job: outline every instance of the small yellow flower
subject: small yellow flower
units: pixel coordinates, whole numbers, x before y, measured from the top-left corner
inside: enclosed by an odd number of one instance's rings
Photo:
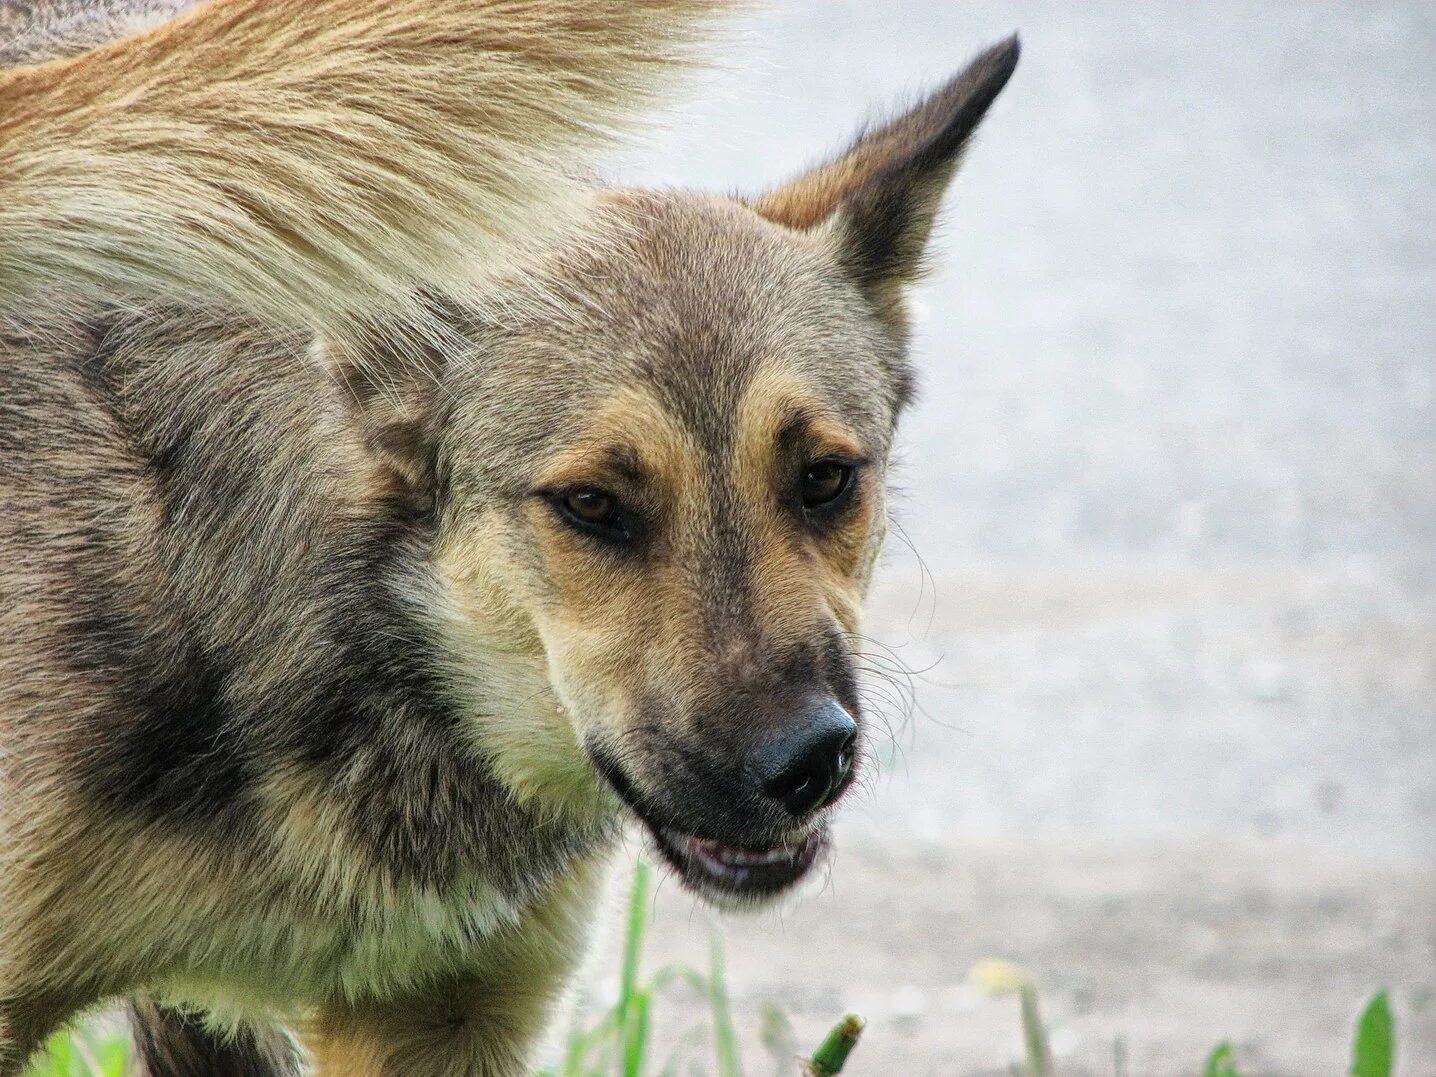
[[[968,979],[977,988],[987,994],[995,996],[1017,994],[1028,981],[1028,977],[1023,968],[1014,962],[998,958],[983,958],[973,964],[968,973]]]

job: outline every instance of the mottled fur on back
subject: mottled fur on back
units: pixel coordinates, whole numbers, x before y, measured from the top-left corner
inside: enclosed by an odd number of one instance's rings
[[[129,997],[147,1077],[293,1073],[292,1035],[318,1073],[332,1077],[505,1077],[525,1072],[589,935],[610,852],[624,820],[637,819],[684,884],[717,903],[757,903],[793,885],[823,854],[832,807],[853,780],[866,737],[858,665],[860,605],[886,530],[886,456],[911,387],[900,285],[909,281],[954,159],[1017,60],[1012,42],[991,49],[876,151],[866,140],[787,186],[746,202],[688,192],[598,191],[579,232],[488,274],[475,302],[425,295],[426,348],[393,355],[403,324],[338,333],[186,293],[138,305],[122,293],[0,310],[0,771],[0,1077],[11,1077],[58,1024],[102,1002]],[[509,19],[582,4],[472,4]],[[584,26],[606,36],[617,5]]]

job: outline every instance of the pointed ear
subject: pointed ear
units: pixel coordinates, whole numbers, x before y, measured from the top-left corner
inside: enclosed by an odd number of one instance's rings
[[[432,510],[435,490],[435,465],[437,404],[444,361],[441,351],[356,325],[344,339],[318,335],[312,339],[308,356],[330,377],[368,453],[377,487],[392,503],[418,515]]]
[[[1016,34],[982,53],[954,78],[909,111],[886,124],[863,133],[846,152],[757,199],[752,205],[760,215],[798,230],[827,231],[844,269],[869,295],[880,315],[900,325],[902,319],[901,290],[922,273],[923,255],[943,193],[956,170],[971,135],[1015,69],[1021,49]]]

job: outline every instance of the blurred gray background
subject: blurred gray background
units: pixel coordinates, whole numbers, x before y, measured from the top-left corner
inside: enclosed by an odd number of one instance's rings
[[[925,393],[904,425],[895,538],[872,604],[871,631],[914,670],[918,711],[881,752],[883,767],[838,824],[839,851],[825,889],[782,915],[727,923],[730,962],[753,1073],[764,1072],[753,1035],[762,999],[782,1000],[806,1042],[848,1006],[872,1019],[854,1074],[999,1074],[1022,1053],[1015,1003],[968,970],[989,957],[1018,962],[1041,990],[1061,1074],[1110,1074],[1117,1039],[1132,1075],[1193,1074],[1215,1041],[1231,1039],[1247,1074],[1345,1073],[1351,1020],[1373,988],[1392,988],[1406,1076],[1436,1074],[1436,175],[1436,4],[1336,5],[790,0],[747,21],[728,71],[703,83],[676,123],[622,173],[642,181],[756,191],[838,147],[864,116],[946,78],[977,48],[1020,27],[1026,54],[957,181],[921,306],[917,352]],[[670,881],[660,888],[657,960],[704,961],[709,918]]]

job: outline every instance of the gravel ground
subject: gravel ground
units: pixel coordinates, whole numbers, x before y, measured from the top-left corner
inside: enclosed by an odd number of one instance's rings
[[[1190,1074],[1215,1040],[1231,1037],[1248,1073],[1300,1076],[1343,1073],[1351,1020],[1372,988],[1392,988],[1406,1077],[1436,1074],[1436,308],[1436,9],[1429,4],[1301,5],[1221,2],[1184,5],[808,0],[753,19],[744,62],[720,78],[628,174],[682,184],[753,190],[829,150],[875,105],[941,80],[979,46],[1020,27],[1026,56],[960,178],[928,285],[918,346],[926,395],[905,426],[899,537],[873,600],[872,631],[913,669],[918,710],[881,752],[884,766],[842,821],[829,887],[782,916],[727,924],[740,1019],[752,1027],[761,997],[784,1000],[807,1040],[848,1005],[874,1019],[854,1074],[996,1074],[1021,1051],[1014,1000],[977,991],[966,973],[982,957],[1018,960],[1043,990],[1062,1074],[1111,1073],[1112,1038],[1122,1037],[1133,1075]],[[656,956],[703,963],[707,918],[670,882],[658,894]]]

